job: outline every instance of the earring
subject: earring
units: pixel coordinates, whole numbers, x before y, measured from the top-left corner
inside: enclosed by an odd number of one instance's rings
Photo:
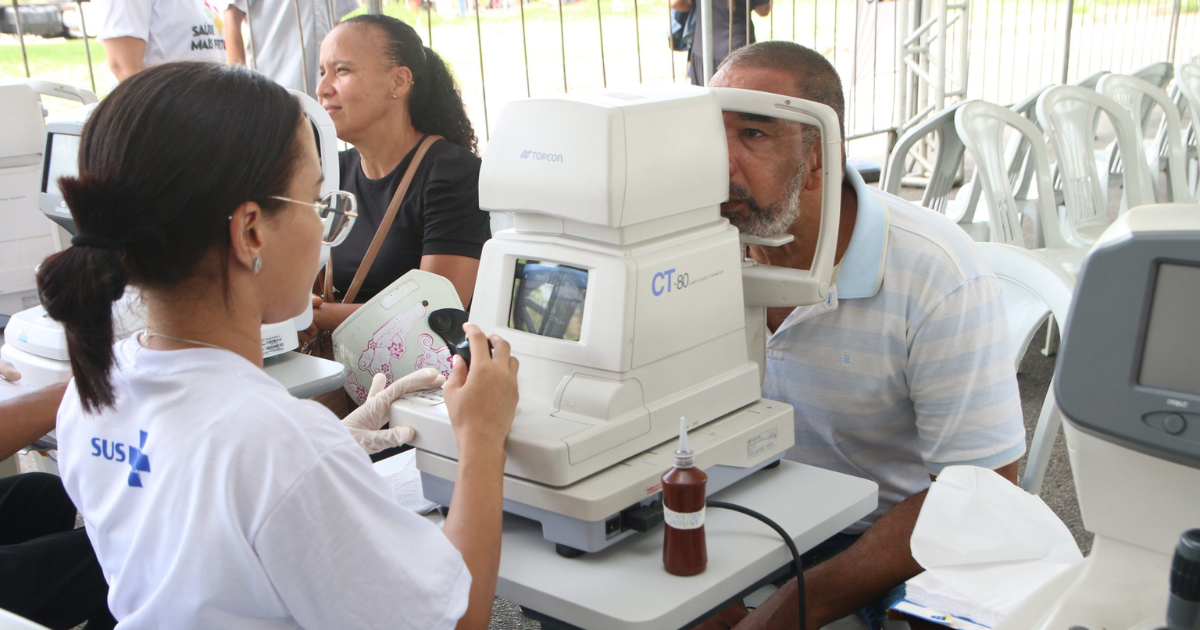
[[[262,264],[262,260],[260,257],[256,257],[253,261],[252,271],[256,276],[261,270]]]
[[[397,99],[398,97],[399,96],[394,93],[392,95],[393,99]]]

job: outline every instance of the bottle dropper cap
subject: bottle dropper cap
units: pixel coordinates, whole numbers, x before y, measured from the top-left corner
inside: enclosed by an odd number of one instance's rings
[[[680,417],[680,436],[679,447],[675,454],[675,468],[690,468],[694,466],[694,452],[689,448],[687,435],[688,427],[686,417]]]

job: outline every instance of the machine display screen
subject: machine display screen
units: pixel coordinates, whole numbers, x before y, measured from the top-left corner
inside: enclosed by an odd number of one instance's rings
[[[1197,325],[1200,321],[1200,267],[1160,263],[1147,326],[1139,379],[1140,385],[1185,393],[1200,395],[1200,336]]]
[[[77,175],[80,144],[80,136],[69,134],[56,133],[50,135],[49,151],[44,182],[42,192],[62,195],[57,183],[60,177]]]
[[[588,270],[558,264],[525,259],[517,259],[515,269],[509,328],[538,335],[572,341],[580,340],[588,281]]]

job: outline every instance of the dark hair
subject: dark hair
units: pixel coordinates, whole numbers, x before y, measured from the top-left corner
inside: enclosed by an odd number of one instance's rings
[[[823,55],[811,49],[789,41],[772,40],[753,44],[737,50],[725,58],[720,67],[742,67],[776,69],[791,74],[799,97],[829,106],[837,115],[843,142],[845,141],[845,102],[842,84],[835,68]]]
[[[414,84],[408,96],[408,107],[414,128],[422,133],[439,135],[454,144],[477,154],[478,142],[453,75],[440,56],[431,49],[424,46],[420,37],[411,26],[393,17],[377,14],[364,14],[346,20],[342,24],[374,27],[383,36],[386,59],[394,66],[408,67],[412,73]]]
[[[82,242],[46,259],[37,274],[41,300],[48,314],[65,327],[71,366],[84,410],[94,411],[116,402],[109,375],[113,362],[112,304],[123,294],[126,284],[166,288],[190,279],[203,258],[218,247],[223,283],[227,286],[229,239],[228,217],[242,203],[255,200],[268,212],[282,207],[269,196],[286,194],[299,148],[295,142],[302,114],[298,101],[270,78],[236,66],[190,62],[156,65],[122,82],[95,108],[83,130],[78,160],[79,175],[58,180],[74,220]]]

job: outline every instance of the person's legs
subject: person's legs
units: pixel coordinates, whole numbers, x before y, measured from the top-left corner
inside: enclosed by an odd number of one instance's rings
[[[106,630],[116,625],[107,608],[107,584],[84,529],[74,530],[75,510],[57,477],[38,472],[0,480],[0,607],[53,629],[68,629],[87,621],[90,630]]]
[[[46,534],[69,531],[74,528],[76,509],[67,495],[59,477],[46,473],[27,473],[0,479],[0,515],[0,545],[18,544]]]

